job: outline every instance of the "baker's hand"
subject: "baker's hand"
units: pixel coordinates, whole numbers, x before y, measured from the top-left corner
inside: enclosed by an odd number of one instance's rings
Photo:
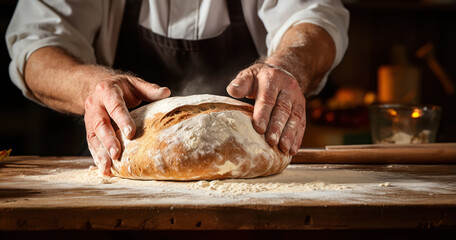
[[[85,104],[85,114],[84,118],[86,129],[88,146],[95,163],[101,172],[105,175],[111,175],[111,159],[117,159],[120,157],[121,147],[120,143],[116,136],[114,128],[111,122],[111,118],[127,139],[131,139],[135,135],[136,127],[134,122],[129,113],[128,108],[137,106],[143,101],[156,101],[168,97],[171,91],[168,88],[149,83],[141,79],[128,75],[118,74],[97,83],[86,99]]]
[[[236,98],[256,98],[253,115],[253,126],[258,133],[264,134],[268,143],[273,146],[278,144],[279,148],[284,152],[292,155],[296,155],[301,144],[305,129],[306,124],[305,107],[306,102],[304,96],[298,83],[295,79],[281,70],[262,63],[257,63],[239,73],[237,77],[228,85],[227,92],[232,96]]]

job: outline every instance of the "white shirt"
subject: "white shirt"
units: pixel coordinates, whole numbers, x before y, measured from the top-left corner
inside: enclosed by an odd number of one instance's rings
[[[115,56],[118,36],[121,26],[125,0],[20,0],[17,5],[16,10],[7,29],[6,38],[7,47],[12,60],[9,67],[10,76],[14,84],[21,89],[24,95],[33,100],[38,101],[26,86],[23,75],[25,64],[28,58],[35,50],[47,46],[57,46],[64,49],[85,63],[112,66]],[[242,0],[243,11],[245,20],[258,52],[262,56],[272,54],[279,44],[284,33],[292,26],[299,23],[313,23],[325,29],[333,39],[336,47],[336,56],[331,71],[341,60],[348,45],[348,39],[347,34],[349,22],[349,13],[338,0]],[[139,24],[157,34],[176,39],[196,40],[211,38],[220,35],[230,23],[228,12],[225,0],[149,0],[142,3],[139,20]],[[319,87],[315,92],[319,92],[325,84],[328,72]]]

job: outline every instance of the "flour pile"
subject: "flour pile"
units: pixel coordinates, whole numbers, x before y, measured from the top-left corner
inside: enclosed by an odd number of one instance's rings
[[[97,185],[104,184],[113,184],[121,186],[133,187],[144,187],[169,189],[173,188],[199,191],[214,192],[225,194],[237,195],[262,192],[267,193],[294,193],[314,191],[335,190],[346,190],[351,188],[343,184],[319,181],[317,176],[322,173],[316,174],[309,170],[310,175],[304,175],[292,167],[287,168],[283,173],[268,177],[249,179],[218,180],[208,181],[195,181],[187,182],[165,181],[155,181],[151,180],[147,181],[124,179],[116,177],[106,177],[99,174],[96,167],[91,166],[89,169],[84,169],[59,172],[55,170],[55,172],[47,175],[34,176],[35,179],[54,183],[81,184]],[[337,176],[333,180],[337,181]]]

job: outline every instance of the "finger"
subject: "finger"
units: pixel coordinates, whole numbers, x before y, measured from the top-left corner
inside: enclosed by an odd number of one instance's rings
[[[302,143],[305,130],[306,127],[305,120],[303,124],[302,122],[297,129],[297,130],[294,141],[292,145],[290,150],[290,154],[293,156],[297,154],[300,147]]]
[[[101,142],[97,141],[99,142],[99,146],[95,149],[93,148],[89,148],[89,150],[94,159],[94,161],[101,174],[106,176],[110,176],[111,174],[111,159],[109,155],[102,145]]]
[[[261,134],[265,133],[269,122],[272,110],[276,102],[279,90],[280,85],[280,79],[276,78],[278,76],[272,71],[267,71],[261,72],[257,75],[258,80],[258,89],[254,107],[253,118],[253,125],[256,131]],[[278,140],[279,135],[276,139]]]
[[[294,114],[298,115],[299,112],[302,111],[301,117],[301,121],[299,123],[293,144],[292,145],[290,152],[291,155],[296,155],[301,144],[302,143],[306,125],[305,105],[305,103],[302,105],[300,105],[300,108],[292,114]],[[295,118],[299,118],[298,116]]]
[[[142,100],[147,101],[154,101],[161,100],[161,99],[169,97],[171,93],[170,89],[166,87],[160,87],[159,85],[147,82],[141,79],[133,77],[129,77],[128,79],[131,85],[132,86],[136,96]]]
[[[85,119],[87,126],[91,131],[95,132],[96,136],[110,155],[112,159],[118,159],[120,152],[120,142],[116,137],[115,132],[111,124],[111,121],[106,110],[103,105],[103,102],[91,96],[86,99],[86,104],[85,108],[86,110]],[[101,94],[99,98],[103,98],[104,94]]]
[[[233,79],[226,89],[229,95],[236,98],[254,98],[256,94],[257,90],[257,85],[256,76],[259,70],[259,66],[255,65],[240,72],[235,79]]]
[[[266,131],[266,139],[270,145],[274,146],[278,144],[280,139],[282,135],[283,130],[290,117],[292,108],[293,94],[290,90],[282,89],[279,93],[276,103],[272,111],[271,116],[268,127]],[[284,139],[290,141],[290,146],[293,139],[294,141],[294,134],[292,139]],[[288,149],[283,149],[284,152],[288,152]]]
[[[98,139],[90,124],[86,121],[87,137],[87,141],[89,149],[90,152],[94,160],[94,162],[98,168],[101,174],[109,176],[111,173],[110,169],[111,167],[111,160],[107,152],[104,148],[101,143]]]
[[[100,107],[96,112],[96,114],[93,119],[93,127],[98,139],[99,139],[103,146],[108,152],[112,159],[118,159],[120,154],[120,143],[115,134],[115,132],[110,122],[110,119],[107,113]]]
[[[117,125],[123,134],[127,139],[132,139],[136,131],[136,125],[131,117],[127,107],[123,98],[123,94],[119,86],[114,86],[106,89],[102,98],[103,103],[109,115]]]
[[[305,118],[305,109],[302,103],[299,103],[295,102],[292,109],[290,118],[288,120],[284,129],[283,130],[279,144],[279,148],[284,152],[288,152],[292,149],[292,145],[295,141],[295,139],[299,138],[298,134],[301,133],[299,128],[303,128],[302,123]],[[300,138],[302,139],[302,135]]]

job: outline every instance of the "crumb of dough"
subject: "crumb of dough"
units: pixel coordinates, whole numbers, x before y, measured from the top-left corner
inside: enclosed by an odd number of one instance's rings
[[[379,184],[380,187],[390,187],[391,186],[390,182],[387,182]]]

